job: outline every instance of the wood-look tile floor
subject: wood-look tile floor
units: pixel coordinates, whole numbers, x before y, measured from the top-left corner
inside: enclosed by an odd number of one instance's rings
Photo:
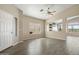
[[[17,46],[11,47],[7,49],[2,52],[0,52],[0,55],[67,55],[68,53],[67,52],[66,45],[66,41],[64,40],[50,39],[45,38],[42,38],[38,39],[30,39],[16,45]]]

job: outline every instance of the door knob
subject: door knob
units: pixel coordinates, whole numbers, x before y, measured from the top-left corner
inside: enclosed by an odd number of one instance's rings
[[[13,32],[10,33],[13,34]]]

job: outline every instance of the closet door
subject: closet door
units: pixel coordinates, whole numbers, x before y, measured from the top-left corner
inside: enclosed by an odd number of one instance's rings
[[[12,32],[13,34],[12,29],[12,17],[8,14],[4,12],[1,12],[0,10],[0,51],[1,51],[11,46],[12,44]]]

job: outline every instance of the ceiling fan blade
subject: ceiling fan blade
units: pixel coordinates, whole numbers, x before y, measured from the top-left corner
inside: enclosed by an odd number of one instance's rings
[[[48,10],[50,9],[49,7]]]
[[[55,15],[53,14],[49,13],[51,14],[47,14],[50,15]]]
[[[41,9],[40,12],[44,11],[45,10]]]
[[[57,11],[54,11],[50,13],[55,13]]]

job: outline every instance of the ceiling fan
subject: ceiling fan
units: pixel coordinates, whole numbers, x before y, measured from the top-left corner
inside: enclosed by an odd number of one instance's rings
[[[55,15],[53,14],[57,11],[50,11],[50,8],[46,9],[48,10],[41,9],[40,12],[42,12],[47,11],[45,12],[49,15]]]

